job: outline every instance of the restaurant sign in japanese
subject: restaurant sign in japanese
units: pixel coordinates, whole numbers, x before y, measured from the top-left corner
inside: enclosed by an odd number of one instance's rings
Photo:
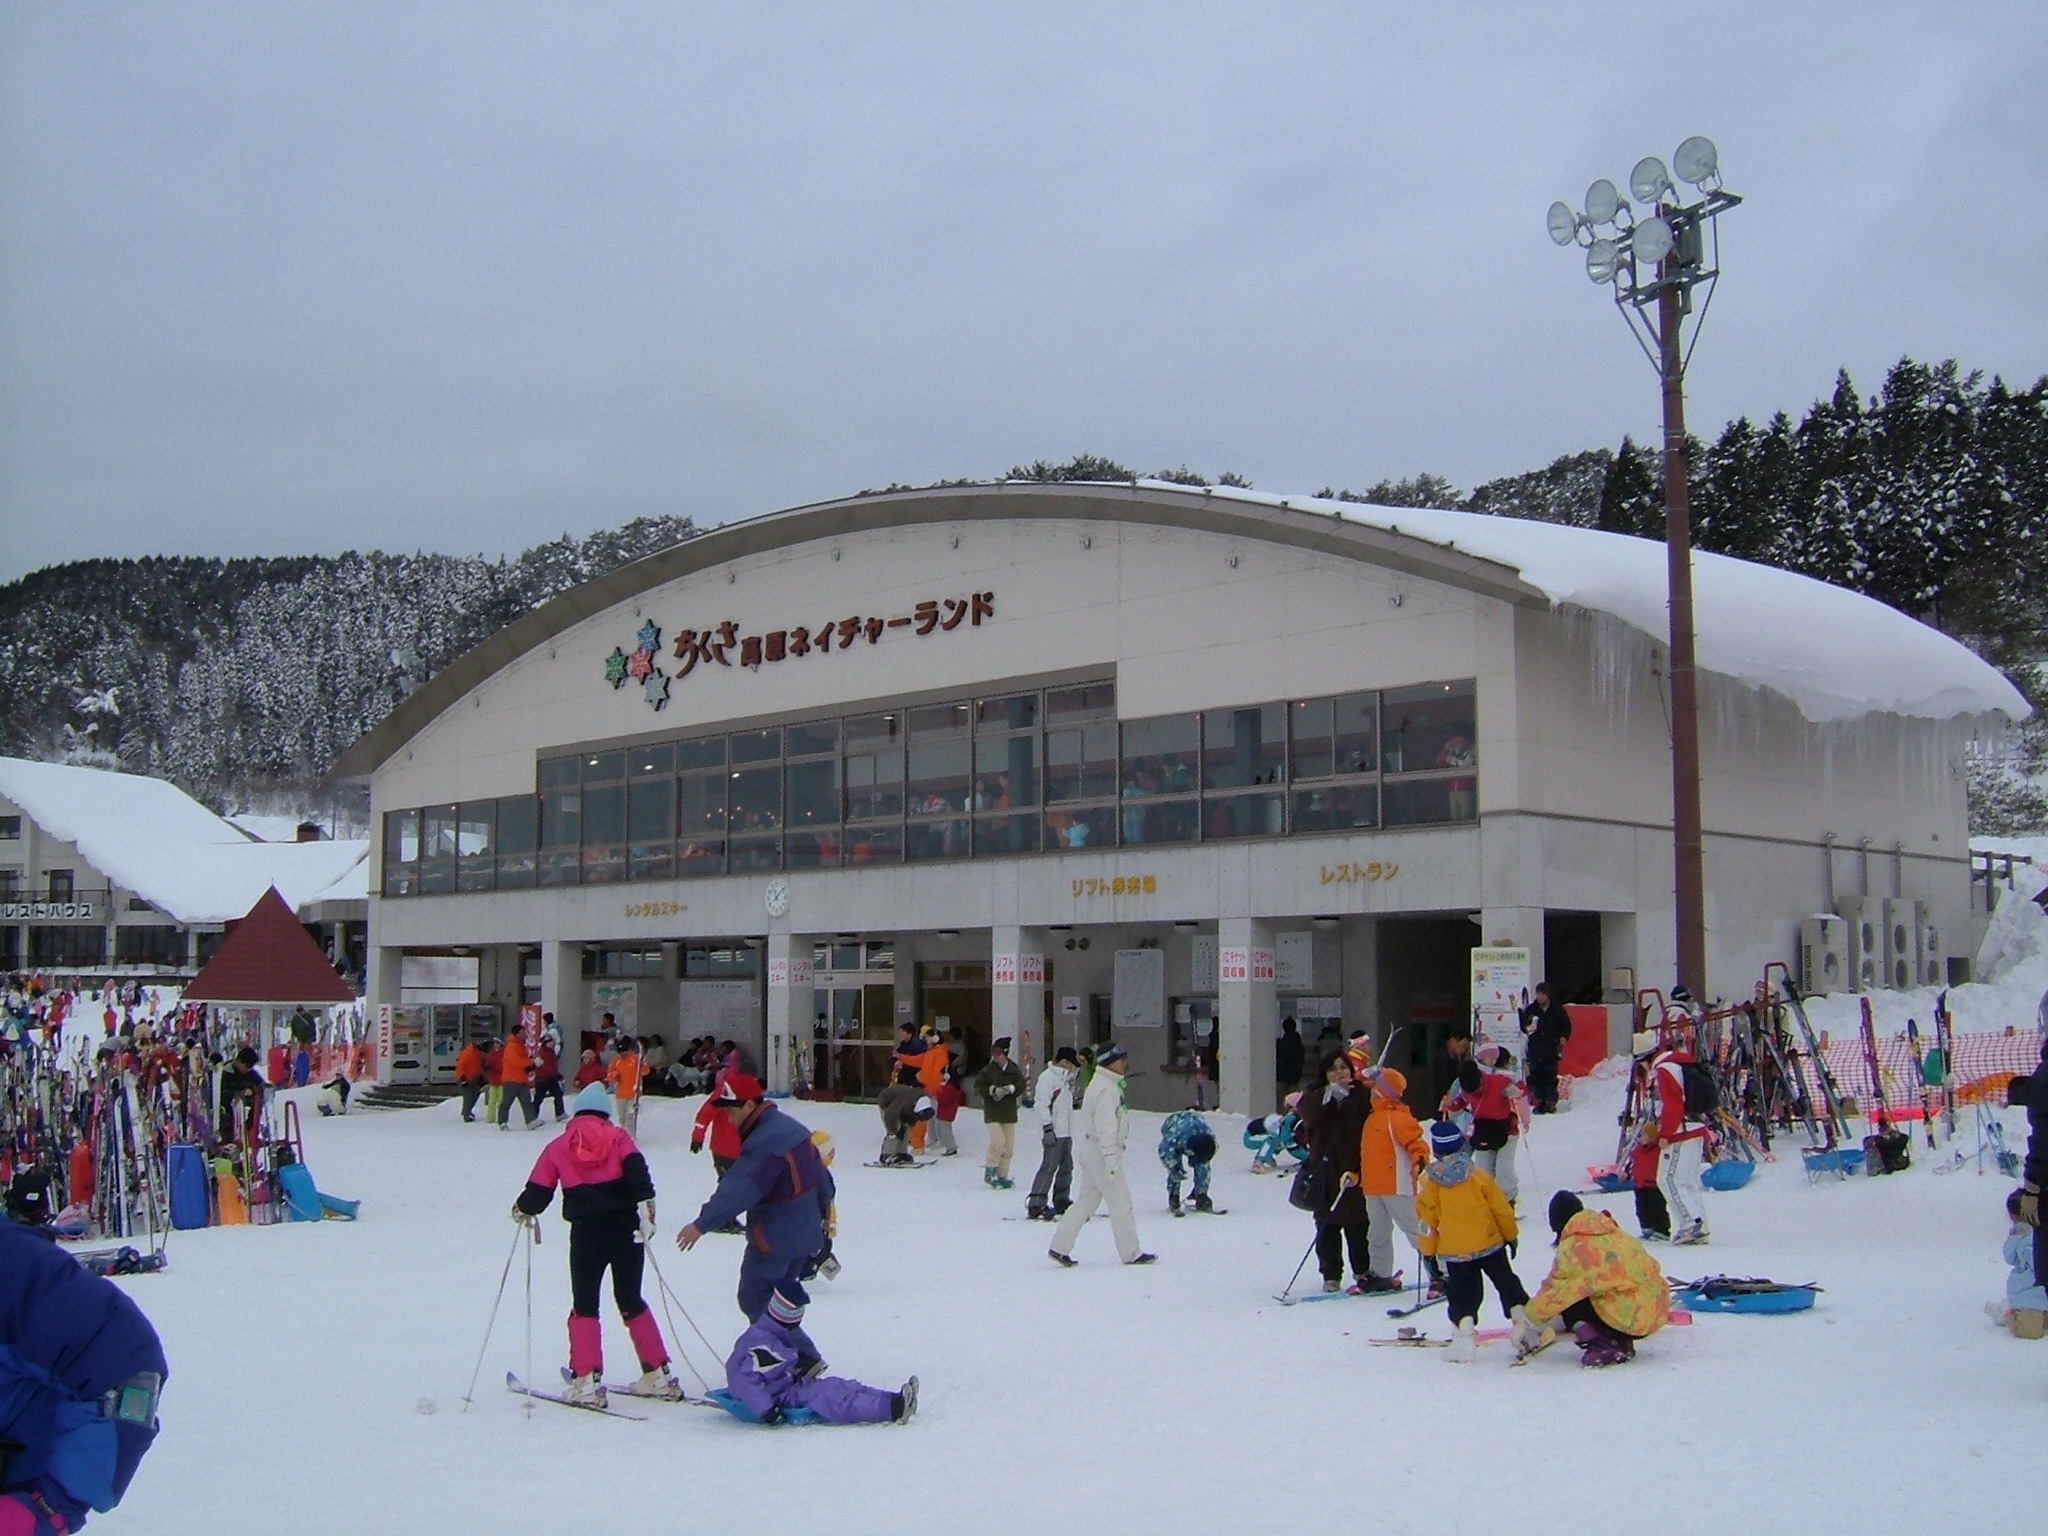
[[[828,620],[813,627],[800,625],[760,632],[743,632],[738,621],[723,620],[715,628],[678,630],[664,652],[663,629],[651,620],[641,623],[633,650],[617,647],[604,660],[606,682],[615,690],[637,683],[645,703],[658,712],[669,702],[671,686],[701,669],[737,667],[752,670],[809,656],[876,646],[893,631],[904,631],[904,638],[923,638],[979,626],[995,616],[995,593],[985,590],[964,596],[925,600],[914,605],[908,613],[886,616],[860,615]],[[672,670],[663,665],[664,659],[677,663]]]

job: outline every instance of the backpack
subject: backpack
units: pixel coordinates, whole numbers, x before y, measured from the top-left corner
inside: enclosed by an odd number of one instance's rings
[[[1689,1120],[1706,1121],[1719,1110],[1721,1099],[1717,1083],[1705,1066],[1697,1062],[1684,1062],[1680,1065],[1685,1114]]]

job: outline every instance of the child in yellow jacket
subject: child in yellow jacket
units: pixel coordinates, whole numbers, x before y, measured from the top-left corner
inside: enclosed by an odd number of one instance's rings
[[[1454,1363],[1468,1363],[1477,1357],[1476,1321],[1486,1279],[1492,1280],[1501,1305],[1520,1331],[1527,1327],[1528,1294],[1513,1270],[1509,1249],[1519,1238],[1514,1210],[1491,1176],[1472,1164],[1463,1130],[1451,1121],[1438,1121],[1430,1127],[1430,1145],[1436,1159],[1423,1173],[1415,1196],[1421,1253],[1437,1258],[1444,1270],[1449,1316],[1457,1333],[1445,1357]]]

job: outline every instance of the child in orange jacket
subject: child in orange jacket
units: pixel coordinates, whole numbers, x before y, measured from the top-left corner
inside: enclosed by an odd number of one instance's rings
[[[1369,1279],[1399,1279],[1394,1263],[1393,1228],[1398,1227],[1420,1251],[1415,1201],[1416,1181],[1429,1160],[1425,1134],[1405,1102],[1406,1078],[1396,1068],[1378,1068],[1366,1073],[1374,1097],[1361,1136],[1360,1186],[1368,1210]],[[1432,1294],[1441,1293],[1441,1274],[1434,1255],[1422,1259],[1431,1278]]]

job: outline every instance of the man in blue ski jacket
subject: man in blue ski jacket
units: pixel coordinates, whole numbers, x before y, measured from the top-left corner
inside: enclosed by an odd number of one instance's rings
[[[90,1510],[104,1512],[117,1505],[157,1432],[156,1401],[169,1371],[157,1334],[123,1289],[85,1270],[40,1229],[0,1217],[0,1536],[55,1536],[80,1529]]]
[[[758,1321],[779,1281],[795,1282],[806,1262],[824,1248],[826,1214],[836,1196],[835,1185],[812,1140],[809,1129],[765,1100],[761,1083],[748,1074],[734,1072],[726,1076],[714,1100],[740,1138],[741,1152],[693,1221],[677,1234],[677,1248],[688,1252],[703,1234],[746,1214],[746,1246],[738,1287],[738,1306],[750,1322]]]

